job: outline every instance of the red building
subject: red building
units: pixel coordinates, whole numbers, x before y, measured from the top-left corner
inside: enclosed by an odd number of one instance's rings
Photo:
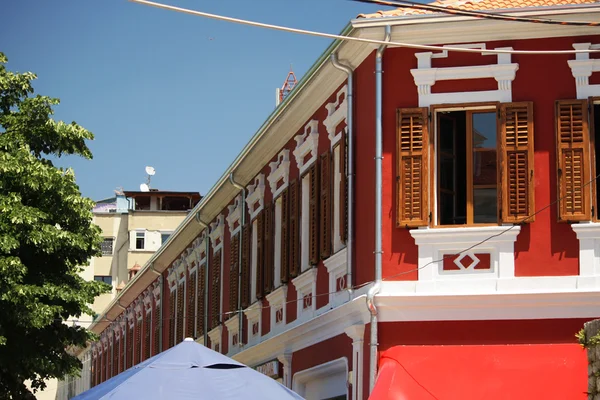
[[[274,377],[309,399],[367,399],[374,384],[374,398],[423,399],[587,399],[587,358],[574,337],[586,321],[600,317],[600,224],[598,218],[597,162],[594,120],[600,108],[600,55],[572,50],[600,50],[600,31],[594,26],[509,21],[412,9],[400,9],[359,16],[344,29],[342,36],[383,41],[391,44],[336,40],[262,126],[229,168],[162,248],[143,267],[91,328],[102,336],[92,347],[95,384],[189,337]],[[485,0],[436,3],[460,9],[488,11],[537,20],[600,21],[600,4],[588,1],[534,0],[509,2]],[[439,46],[435,48],[411,48],[397,43]]]

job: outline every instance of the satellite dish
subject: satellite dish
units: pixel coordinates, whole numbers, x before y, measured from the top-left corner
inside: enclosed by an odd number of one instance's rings
[[[156,175],[155,174],[155,169],[151,166],[146,166],[145,169],[146,173],[150,176]]]
[[[141,184],[140,185],[140,191],[145,192],[149,192],[149,188],[148,184],[143,183]]]

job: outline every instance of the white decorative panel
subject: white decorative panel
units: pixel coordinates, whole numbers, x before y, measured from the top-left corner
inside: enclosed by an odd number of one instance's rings
[[[575,80],[577,95],[577,99],[586,99],[593,96],[600,96],[600,84],[590,85],[589,80],[593,72],[597,72],[600,71],[600,59],[590,59],[589,53],[576,53],[576,60],[569,60],[568,62]],[[596,50],[600,49],[600,44],[582,43],[573,43],[573,48],[577,50]]]
[[[278,154],[277,159],[269,164],[270,168],[270,173],[267,179],[268,179],[270,185],[271,193],[273,194],[273,198],[276,198],[281,192],[287,188],[289,181],[289,169],[290,165],[289,154],[289,150],[285,149]]]
[[[348,108],[347,107],[347,94],[348,88],[345,84],[338,92],[336,96],[336,100],[326,105],[326,108],[328,112],[328,116],[323,122],[327,130],[331,148],[332,148],[338,143],[342,136],[342,131],[337,132],[336,129],[339,125],[341,123],[347,119]]]
[[[312,120],[304,127],[304,133],[295,137],[295,140],[297,144],[293,153],[301,175],[317,160],[318,140],[319,135],[318,130],[318,120]]]

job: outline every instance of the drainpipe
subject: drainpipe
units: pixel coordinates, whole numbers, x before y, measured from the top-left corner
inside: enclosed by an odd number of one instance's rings
[[[375,121],[376,127],[375,138],[376,142],[375,153],[375,249],[375,283],[368,292],[367,297],[367,306],[371,315],[370,322],[370,360],[369,393],[371,393],[374,387],[377,374],[377,354],[378,342],[377,309],[375,305],[374,299],[376,295],[380,290],[382,279],[382,157],[382,85],[382,60],[383,54],[388,45],[382,45],[376,50],[376,93],[375,97],[376,105],[376,112]],[[385,25],[385,41],[390,41],[391,37],[391,25]]]
[[[243,248],[242,241],[244,240],[243,235],[243,227],[245,226],[246,212],[246,208],[245,204],[246,200],[246,192],[245,187],[236,182],[234,178],[234,173],[232,172],[229,177],[232,185],[241,191],[241,202],[240,206],[242,207],[240,232],[239,231],[238,252],[238,297],[237,301],[239,326],[238,327],[238,346],[241,347],[243,343],[243,321],[241,301],[241,269],[243,252],[240,250]]]
[[[158,275],[159,289],[159,296],[161,304],[159,311],[159,354],[163,349],[163,310],[164,306],[163,289],[163,279],[162,274],[157,271],[154,266],[154,262],[150,264],[151,271]]]
[[[338,59],[338,54],[336,52],[331,55],[332,66],[347,73],[347,108],[348,108],[346,121],[347,129],[347,144],[346,148],[347,152],[347,162],[346,171],[340,171],[346,175],[348,188],[348,227],[346,249],[347,247],[347,255],[346,259],[347,269],[346,288],[351,295],[353,291],[353,281],[352,277],[353,265],[353,232],[354,228],[353,203],[354,198],[353,191],[354,162],[353,151],[353,71],[351,67],[340,63]]]
[[[197,222],[205,229],[206,233],[206,247],[205,252],[206,256],[205,275],[204,301],[203,320],[203,335],[204,345],[207,346],[208,342],[208,296],[209,274],[209,261],[210,239],[208,229],[209,231],[208,225],[201,220],[200,213],[198,212],[195,217]]]

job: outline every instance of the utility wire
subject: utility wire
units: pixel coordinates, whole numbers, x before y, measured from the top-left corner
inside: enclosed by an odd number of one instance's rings
[[[469,16],[477,18],[530,23],[549,24],[569,26],[589,26],[596,27],[600,26],[600,22],[578,21],[562,21],[553,19],[525,17],[516,16],[488,11],[475,11],[451,7],[428,4],[422,4],[411,1],[383,0],[349,0],[357,2],[404,8],[438,12],[455,15]]]
[[[587,53],[595,53],[600,52],[600,50],[589,49],[559,50],[517,50],[495,49],[478,49],[447,46],[421,45],[408,43],[387,41],[332,34],[263,23],[198,11],[183,8],[145,0],[130,0],[132,2],[163,9],[229,22],[269,29],[333,39],[381,45],[386,45],[432,51],[453,51],[471,53],[502,54],[532,54],[541,55],[545,54],[549,55]]]

